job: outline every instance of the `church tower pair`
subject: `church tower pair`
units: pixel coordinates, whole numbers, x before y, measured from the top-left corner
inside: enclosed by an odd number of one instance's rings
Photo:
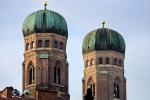
[[[53,11],[46,9],[46,3],[45,6],[45,10],[40,10],[35,12],[27,16],[23,24],[23,31],[25,47],[24,53],[23,72],[23,91],[28,89],[29,93],[28,99],[31,100],[70,100],[68,78],[68,66],[66,50],[66,46],[68,35],[67,23],[63,17],[59,14]],[[88,33],[84,39],[82,49],[83,49],[84,69],[84,76],[82,81],[83,83],[83,100],[126,100],[126,80],[124,76],[124,69],[125,47],[125,43],[123,37],[117,32],[113,30],[104,27],[104,22],[103,27],[95,30]]]

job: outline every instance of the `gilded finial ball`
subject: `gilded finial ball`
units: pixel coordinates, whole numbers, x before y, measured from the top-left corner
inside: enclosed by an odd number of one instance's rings
[[[46,0],[44,3],[44,6],[48,6],[46,5],[48,4]]]
[[[47,1],[44,2],[45,9],[45,11],[48,4]]]
[[[48,4],[46,0],[44,3],[45,6],[48,6],[46,5]]]

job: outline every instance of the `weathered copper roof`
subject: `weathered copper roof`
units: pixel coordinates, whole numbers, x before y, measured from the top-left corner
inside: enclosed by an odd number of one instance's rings
[[[105,28],[99,28],[101,29],[97,29],[87,34],[85,38],[84,39],[82,47],[82,50],[83,54],[94,51],[98,51],[111,50],[116,51],[121,53],[125,53],[125,42],[122,36],[117,32],[111,29]]]
[[[51,11],[46,9],[44,10],[40,10],[33,13],[27,16],[23,24],[23,32],[24,36],[25,36],[35,33],[54,33],[65,36],[66,37],[68,37],[68,33],[67,24],[64,18],[59,14],[53,11]]]

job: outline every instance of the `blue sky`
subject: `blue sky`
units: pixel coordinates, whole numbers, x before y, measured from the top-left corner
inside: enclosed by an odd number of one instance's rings
[[[67,48],[68,60],[70,64],[69,69],[69,86],[70,90],[71,100],[82,100],[82,84],[83,70],[82,47],[82,41],[86,34],[91,31],[98,28],[102,27],[101,23],[102,19],[106,21],[106,27],[117,31],[121,33],[125,40],[126,44],[125,70],[125,75],[127,79],[127,96],[128,100],[150,100],[150,71],[149,73],[150,67],[150,27],[150,5],[149,7],[150,1],[148,0],[48,0],[48,9],[55,11],[59,13],[64,16],[68,24],[69,35],[68,39]],[[0,0],[0,62],[0,87],[1,91],[5,86],[13,86],[21,91],[22,83],[22,64],[23,60],[24,44],[22,32],[22,24],[26,16],[33,12],[44,8],[42,4],[42,0]]]

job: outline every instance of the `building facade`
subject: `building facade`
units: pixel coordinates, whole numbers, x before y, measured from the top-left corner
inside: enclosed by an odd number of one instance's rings
[[[24,53],[23,71],[23,91],[28,90],[29,92],[29,96],[28,96],[30,100],[69,100],[68,77],[68,66],[66,50],[66,46],[68,34],[67,24],[64,18],[59,14],[53,11],[49,10],[47,10],[45,4],[45,9],[37,11],[27,16],[23,24],[23,32],[25,48]]]
[[[123,38],[120,33],[117,32],[113,30],[106,28],[103,25],[103,28],[100,28],[90,32],[91,33],[88,33],[84,39],[82,48],[83,50],[84,68],[83,87],[83,99],[86,100],[126,100],[126,79],[124,75],[124,68],[125,48],[125,43]]]
[[[13,89],[13,87],[7,87],[2,91],[0,91],[0,100],[70,100],[69,89],[69,80],[68,71],[69,65],[67,59],[66,47],[68,35],[68,31],[67,24],[65,20],[61,15],[56,12],[47,9],[45,3],[45,9],[34,12],[27,16],[23,24],[24,48],[24,60],[22,64],[23,74],[23,81],[22,85],[23,89],[23,94],[21,95],[18,90]],[[83,100],[126,100],[126,79],[124,75],[124,70],[125,48],[125,42],[121,34],[111,29],[105,28],[103,22],[103,27],[90,32],[87,34],[83,41],[82,49],[84,64],[84,76],[82,81],[83,87]]]

